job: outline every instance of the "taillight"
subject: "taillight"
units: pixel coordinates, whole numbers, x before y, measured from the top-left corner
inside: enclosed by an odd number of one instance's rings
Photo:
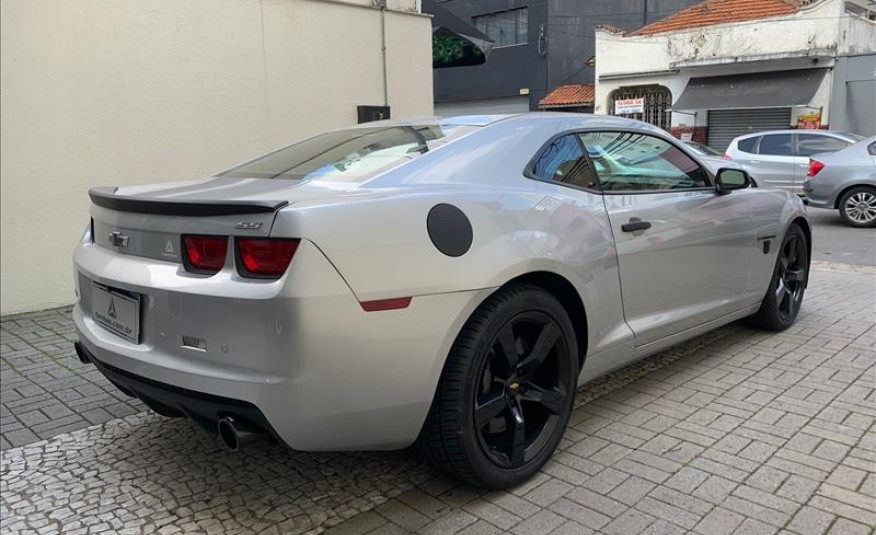
[[[808,177],[815,177],[825,166],[825,164],[816,160],[810,159],[808,171]]]
[[[238,265],[238,271],[243,277],[258,278],[278,278],[285,273],[299,244],[299,239],[268,239],[236,238]]]
[[[727,160],[732,160],[732,158],[729,153],[725,153],[722,158],[722,159]]]
[[[223,236],[208,236],[184,235],[182,239],[183,243],[183,256],[185,268],[192,272],[206,274],[214,274],[221,270],[225,264],[228,244],[228,238]]]

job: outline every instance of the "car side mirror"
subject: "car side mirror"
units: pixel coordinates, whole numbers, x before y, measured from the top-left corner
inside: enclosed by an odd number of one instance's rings
[[[735,190],[747,188],[751,185],[751,179],[747,172],[743,170],[731,168],[722,168],[718,170],[716,177],[716,188],[719,194],[725,194]]]

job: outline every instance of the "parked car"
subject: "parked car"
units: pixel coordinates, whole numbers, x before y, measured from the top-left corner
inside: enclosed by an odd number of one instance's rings
[[[870,228],[876,227],[876,135],[836,152],[811,155],[807,177],[803,187],[810,206],[816,208],[837,209],[846,223],[852,226]]]
[[[809,155],[840,150],[864,138],[855,134],[831,131],[805,130],[775,130],[741,136],[734,139],[725,152],[725,159],[740,163],[748,172],[759,187],[780,189],[803,196],[803,185],[808,169]]]
[[[807,286],[811,232],[802,201],[785,192],[749,189],[747,172],[729,167],[713,173],[676,140],[655,126],[616,117],[535,113],[515,116],[377,122],[317,135],[198,182],[91,189],[91,220],[75,252],[77,353],[125,392],[164,416],[187,416],[235,449],[267,435],[292,448],[306,451],[403,448],[417,441],[440,469],[483,487],[507,487],[531,477],[548,459],[564,434],[579,384],[741,317],[764,329],[781,330],[794,323]]]
[[[690,141],[684,141],[683,143],[690,148],[699,155],[706,156],[716,157],[720,158],[723,154],[721,152],[707,145],[701,143]]]

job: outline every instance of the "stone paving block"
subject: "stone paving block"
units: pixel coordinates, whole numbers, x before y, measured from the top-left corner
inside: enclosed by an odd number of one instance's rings
[[[514,528],[511,531],[517,535],[546,535],[561,526],[566,522],[565,518],[549,510],[543,509],[536,513]]]
[[[650,515],[635,509],[630,508],[614,518],[609,524],[602,528],[601,532],[611,535],[626,535],[640,533],[644,532],[646,528],[654,523],[657,519]]]
[[[876,379],[867,375],[876,365],[876,322],[852,320],[873,306],[876,288],[859,291],[870,275],[815,271],[798,323],[783,333],[762,332],[740,325],[728,326],[585,386],[578,397],[561,449],[537,476],[509,492],[476,490],[440,475],[409,453],[304,455],[270,447],[229,454],[188,422],[139,415],[144,406],[118,392],[93,369],[74,358],[68,342],[74,337],[67,310],[0,321],[0,399],[3,529],[55,531],[60,518],[72,530],[102,529],[121,533],[161,532],[288,533],[414,533],[516,534],[665,533],[782,533],[788,535],[868,533],[876,518],[872,504],[876,496]],[[35,483],[52,487],[53,495],[24,495]],[[37,443],[36,426],[51,440]],[[118,451],[118,460],[107,459],[106,451]],[[67,431],[102,423],[73,435]]]
[[[694,531],[703,535],[732,535],[742,523],[746,517],[738,513],[719,507],[712,510],[707,514],[703,518],[696,526]]]
[[[828,533],[830,535],[868,535],[872,533],[872,527],[843,518],[838,518],[831,527]]]
[[[522,518],[484,499],[477,499],[463,506],[465,510],[475,516],[501,529],[506,531],[510,529],[521,522]]]
[[[601,528],[611,520],[611,517],[588,507],[564,498],[562,498],[550,504],[549,509],[565,518],[572,520],[590,529],[597,530]]]
[[[387,520],[409,531],[416,531],[426,525],[430,520],[429,518],[412,508],[397,500],[392,500],[376,507],[374,511]]]
[[[822,535],[827,531],[836,518],[835,516],[815,508],[804,506],[794,516],[787,528],[802,535]]]

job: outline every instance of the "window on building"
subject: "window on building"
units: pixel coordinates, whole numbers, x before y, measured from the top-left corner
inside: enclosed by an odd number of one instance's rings
[[[495,41],[495,47],[525,44],[528,40],[528,8],[514,10],[473,17],[473,23],[477,29]]]
[[[772,135],[766,135],[762,137],[759,146],[759,154],[764,155],[789,156],[793,155],[792,146],[792,138],[791,134],[774,134]]]
[[[668,88],[657,85],[626,87],[613,91],[610,96],[611,114],[638,120],[652,124],[668,131],[671,125],[672,94]]]
[[[806,157],[819,152],[834,152],[848,147],[851,143],[847,141],[825,135],[811,134],[798,134],[798,155]]]
[[[581,145],[575,135],[568,135],[559,138],[552,142],[541,154],[533,166],[532,173],[541,180],[557,182],[590,189],[598,189],[598,185],[595,181],[594,175],[590,170]]]
[[[622,132],[590,132],[579,135],[590,158],[594,163],[602,189],[607,192],[626,191],[672,191],[709,186],[705,173],[700,166],[680,149],[667,141],[658,137],[636,133]]]

